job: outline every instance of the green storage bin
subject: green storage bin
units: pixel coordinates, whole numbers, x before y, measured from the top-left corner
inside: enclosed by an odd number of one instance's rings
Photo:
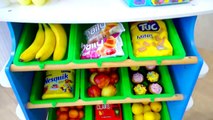
[[[162,109],[160,113],[161,115],[161,120],[170,120],[170,116],[167,106],[166,102],[161,102],[162,106]],[[124,110],[125,114],[128,114],[129,115],[128,120],[134,120],[133,115],[134,117],[134,115],[131,110],[131,104],[126,104],[125,108],[125,112]]]
[[[129,87],[125,89],[128,89],[129,95],[130,98],[139,99],[146,98],[150,98],[151,101],[154,101],[155,98],[158,98],[171,97],[175,95],[175,92],[172,82],[167,66],[159,66],[158,65],[157,70],[160,76],[159,79],[158,83],[159,82],[163,88],[163,90],[161,94],[150,94],[140,95],[136,95],[135,96],[134,91],[133,89],[134,85],[131,81],[131,76],[128,74],[130,74],[128,70],[128,68],[126,68],[124,69],[126,74],[124,75],[127,75],[126,80],[126,86]],[[146,77],[145,75],[144,77]]]
[[[69,33],[70,29],[70,25],[67,24],[66,26],[64,23],[63,27],[64,27],[67,34],[68,43],[67,44],[67,50],[65,55],[63,59],[64,60],[57,61],[53,61],[51,56],[48,60],[40,62],[35,60],[34,60],[27,62],[21,62],[20,63],[19,58],[22,52],[30,46],[34,39],[36,35],[38,28],[38,24],[32,24],[26,23],[28,24],[25,24],[19,41],[14,58],[13,63],[18,66],[28,66],[37,65],[41,68],[39,69],[43,69],[46,64],[52,64],[50,65],[61,64],[66,64],[71,62],[72,60],[71,47],[74,45],[71,45],[71,43],[69,39],[70,38]]]
[[[85,106],[84,109],[84,115],[85,115],[83,119],[80,120],[93,120],[92,117],[92,113],[91,115],[92,111],[92,106]],[[51,108],[49,109],[48,110],[48,120],[57,120],[57,115],[56,114],[57,108]]]
[[[107,58],[93,59],[81,59],[80,57],[82,49],[81,48],[81,43],[86,43],[86,37],[83,32],[94,24],[73,24],[72,27],[70,34],[72,41],[72,45],[74,45],[73,50],[72,50],[74,54],[73,57],[73,62],[77,64],[93,63],[97,63],[98,66],[101,67],[101,64],[104,62],[118,62],[126,60],[128,57],[127,38],[129,33],[128,30],[128,25],[127,23],[123,23],[125,30],[121,35],[121,36],[123,43],[123,47],[122,47],[124,54],[123,56],[111,57]]]
[[[89,82],[90,73],[89,71],[84,69],[82,70],[81,71],[81,95],[80,95],[82,100],[87,101],[103,101],[104,104],[106,104],[107,100],[121,100],[126,98],[127,97],[127,93],[128,89],[126,89],[126,83],[123,68],[119,68],[118,70],[119,78],[118,84],[117,82],[116,85],[117,92],[115,96],[107,97],[101,97],[103,96],[97,97],[89,97],[87,94],[87,90],[89,86],[90,88],[91,84]]]
[[[186,55],[185,51],[178,34],[174,24],[172,20],[165,20],[164,22],[166,23],[168,34],[168,38],[173,48],[173,55],[171,56],[165,56],[149,57],[136,57],[133,52],[133,47],[131,38],[131,34],[127,34],[129,35],[127,41],[129,53],[129,56],[132,60],[137,61],[143,61],[154,60],[160,65],[163,60],[172,60],[181,59],[185,57]],[[131,31],[126,31],[129,32]]]
[[[33,83],[30,97],[30,102],[33,104],[52,104],[53,107],[55,107],[57,103],[61,102],[65,103],[66,102],[74,102],[78,100],[79,98],[79,93],[80,77],[80,70],[76,70],[75,72],[74,87],[74,91],[73,93],[74,97],[72,98],[68,98],[52,99],[46,99],[42,100],[41,98],[43,94],[43,91],[45,79],[45,72],[40,72],[42,71],[36,72],[35,73],[34,79]]]

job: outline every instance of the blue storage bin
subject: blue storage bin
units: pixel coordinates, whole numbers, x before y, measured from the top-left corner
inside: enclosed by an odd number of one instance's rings
[[[129,5],[127,6],[133,7],[148,6],[153,6],[166,5],[177,4],[190,2],[192,0],[125,0],[125,2]]]

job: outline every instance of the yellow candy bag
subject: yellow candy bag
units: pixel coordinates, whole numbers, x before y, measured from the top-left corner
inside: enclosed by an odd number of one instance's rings
[[[164,22],[160,20],[156,21],[152,21],[136,22],[131,24],[131,34],[132,38],[133,50],[135,57],[146,57],[163,56],[171,56],[173,53],[173,49],[168,39],[168,35],[166,26]]]
[[[47,71],[46,74],[44,89],[44,93],[42,97],[42,99],[46,99],[63,98],[71,98],[73,97],[74,83],[74,70],[54,70],[52,71]]]

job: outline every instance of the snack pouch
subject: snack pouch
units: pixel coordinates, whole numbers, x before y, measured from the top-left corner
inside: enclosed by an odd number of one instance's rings
[[[124,53],[122,49],[123,43],[121,38],[120,35],[124,30],[123,25],[120,23],[100,23],[102,24],[97,24],[91,27],[87,30],[86,29],[85,33],[87,40],[87,44],[82,44],[82,48],[81,59],[95,59],[109,57],[120,56],[124,55]]]
[[[63,98],[71,98],[73,97],[74,83],[74,70],[53,70],[51,71],[47,71],[46,74],[44,89],[44,93],[42,97],[42,99],[46,99]]]
[[[97,42],[98,41],[110,36],[111,35],[118,33],[120,34],[121,33],[124,31],[125,31],[125,30],[122,24],[120,23],[98,23],[100,24],[96,24],[92,26],[84,32],[85,36],[86,36],[87,42],[88,44]],[[121,42],[123,41],[118,41]]]
[[[165,23],[161,20],[157,20],[159,21],[152,21],[136,22],[131,24],[131,32],[133,48],[133,52],[136,58],[137,57],[147,57],[164,56],[171,56],[173,53],[173,49],[168,39],[168,35],[167,30]]]

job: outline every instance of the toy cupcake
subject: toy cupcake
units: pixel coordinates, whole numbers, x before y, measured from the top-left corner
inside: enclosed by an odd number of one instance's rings
[[[151,71],[155,69],[157,67],[154,65],[148,65],[150,66],[145,66],[146,70]]]
[[[138,73],[134,73],[132,76],[132,82],[136,84],[142,83],[144,79],[143,75],[141,73],[137,72]]]
[[[159,74],[158,73],[154,71],[151,71],[147,73],[147,80],[151,82],[157,82],[159,78]]]
[[[133,66],[129,68],[133,71],[138,71],[140,68],[140,66]]]
[[[141,95],[146,94],[147,90],[146,87],[141,84],[138,84],[134,87],[134,91],[136,95]]]
[[[162,86],[160,84],[156,83],[151,83],[153,84],[150,84],[148,88],[150,93],[155,94],[161,94],[162,90]]]

